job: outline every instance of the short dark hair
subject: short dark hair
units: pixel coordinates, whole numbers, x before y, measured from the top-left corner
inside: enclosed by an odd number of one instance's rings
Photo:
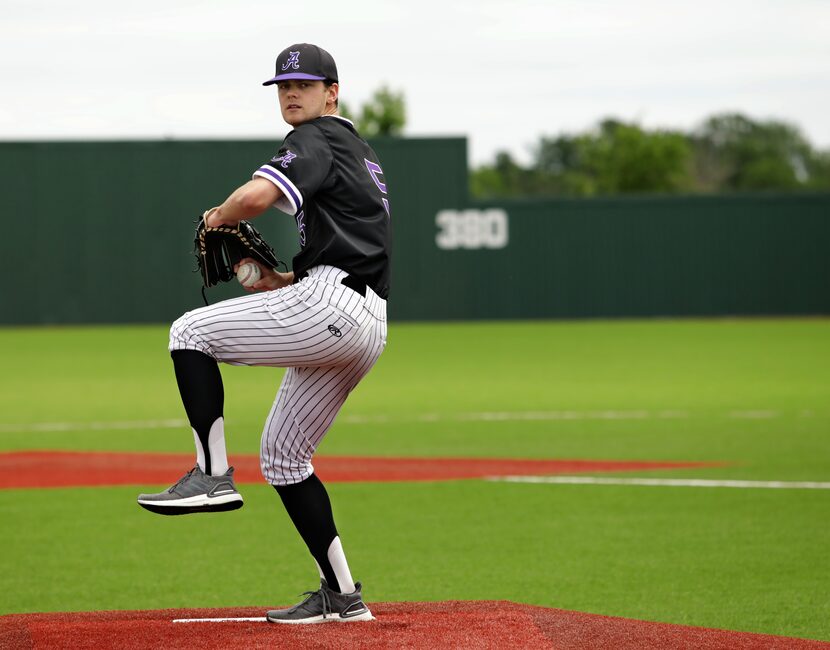
[[[339,83],[326,78],[323,82],[326,89],[330,88],[334,83]],[[339,103],[339,98],[335,100],[335,106],[338,107]]]

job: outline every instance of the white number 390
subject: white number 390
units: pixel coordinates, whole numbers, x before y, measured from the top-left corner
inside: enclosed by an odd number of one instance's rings
[[[436,224],[439,230],[436,236],[436,244],[438,248],[446,250],[457,249],[477,249],[484,248],[493,249],[504,248],[508,243],[508,220],[506,212],[501,209],[477,210],[442,210],[436,214]]]

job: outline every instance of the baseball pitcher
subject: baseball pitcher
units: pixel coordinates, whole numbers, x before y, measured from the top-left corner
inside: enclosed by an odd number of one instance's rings
[[[272,206],[295,219],[301,248],[288,272],[281,272],[268,263],[270,256],[250,256],[232,262],[234,270],[253,263],[253,277],[245,271],[248,295],[187,312],[172,324],[169,345],[179,390],[195,439],[196,465],[165,492],[139,495],[138,504],[157,514],[179,514],[222,511],[240,508],[244,501],[235,486],[226,451],[223,412],[223,386],[218,363],[288,368],[262,431],[261,468],[266,481],[273,485],[316,563],[321,586],[295,607],[267,612],[267,619],[275,624],[371,620],[373,616],[363,600],[360,583],[354,583],[334,521],[327,491],[314,472],[311,459],[349,394],[374,365],[387,343],[386,301],[389,293],[391,227],[388,188],[378,158],[350,121],[338,115],[338,73],[333,57],[319,46],[302,43],[284,49],[276,59],[276,74],[262,85],[276,85],[282,118],[292,127],[275,156],[254,170],[252,179],[234,191],[221,205],[204,213],[201,227],[211,232],[233,232],[244,240],[248,220],[261,216]]]

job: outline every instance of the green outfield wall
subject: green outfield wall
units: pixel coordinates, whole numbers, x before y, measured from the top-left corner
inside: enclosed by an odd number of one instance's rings
[[[816,195],[775,195],[630,198],[501,202],[476,206],[478,216],[494,209],[506,215],[509,233],[503,248],[435,249],[430,262],[441,267],[448,287],[431,305],[442,318],[485,318],[491,313],[514,318],[567,317],[774,315],[830,314],[830,194]],[[454,219],[464,223],[464,213]],[[466,296],[460,303],[451,297]]]
[[[761,195],[471,202],[467,195],[466,141],[462,138],[389,139],[374,140],[390,191],[395,242],[390,316],[397,320],[830,314],[830,194]],[[165,322],[202,303],[192,252],[193,221],[203,210],[218,203],[276,151],[279,139],[255,141],[180,141],[0,143],[0,174],[5,222],[0,251],[3,258],[1,324]],[[279,253],[289,259],[298,249],[293,218],[273,210],[255,222]],[[208,291],[212,301],[241,293],[229,285]]]

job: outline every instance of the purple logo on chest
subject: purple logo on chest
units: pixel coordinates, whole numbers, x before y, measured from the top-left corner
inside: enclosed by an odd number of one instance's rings
[[[300,67],[299,61],[300,51],[289,51],[289,57],[285,64],[283,64],[281,69],[284,71],[290,68],[299,69]]]
[[[280,168],[287,169],[289,164],[298,156],[289,150],[288,149],[283,156],[271,158],[271,162],[280,162]]]

